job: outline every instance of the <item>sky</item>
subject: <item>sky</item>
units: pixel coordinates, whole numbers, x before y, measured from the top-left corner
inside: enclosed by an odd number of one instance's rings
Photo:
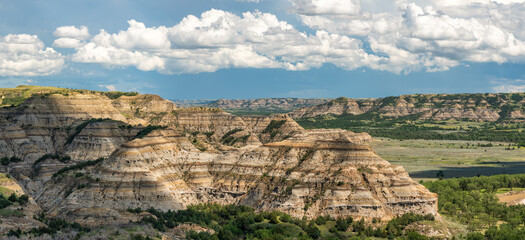
[[[328,98],[341,97],[367,98],[419,93],[525,92],[525,0],[313,0],[110,0],[46,1],[0,0],[0,87],[14,87],[20,85],[36,85],[99,90],[137,91],[141,93],[157,94],[167,99],[233,99],[286,97],[309,98]]]

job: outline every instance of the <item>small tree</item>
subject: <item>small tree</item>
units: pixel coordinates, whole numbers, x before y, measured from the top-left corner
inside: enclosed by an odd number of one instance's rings
[[[309,236],[313,239],[317,239],[321,237],[321,233],[318,227],[312,222],[310,222],[310,223],[307,227],[306,231],[308,235]]]
[[[18,199],[15,193],[13,193],[9,196],[8,200],[12,202],[13,202],[13,203],[18,201]]]
[[[444,177],[445,176],[443,171],[441,170],[437,172],[436,177],[440,180],[442,180]]]

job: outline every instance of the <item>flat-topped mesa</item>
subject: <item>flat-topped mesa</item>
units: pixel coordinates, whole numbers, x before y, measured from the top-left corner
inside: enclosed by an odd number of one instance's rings
[[[90,170],[83,170],[93,178],[100,179],[80,189],[75,185],[82,183],[71,174],[49,184],[38,200],[47,203],[44,208],[53,215],[66,216],[70,219],[91,225],[110,224],[117,220],[123,222],[127,221],[126,209],[140,207],[144,209],[152,207],[164,210],[178,210],[192,204],[202,203],[239,204],[247,205],[259,210],[282,210],[294,216],[311,218],[328,214],[335,217],[377,218],[388,219],[407,212],[414,212],[422,214],[437,214],[437,196],[412,180],[401,166],[394,166],[377,156],[366,143],[371,138],[366,134],[356,134],[340,130],[322,130],[308,131],[280,142],[232,149],[221,153],[203,152],[196,149],[180,131],[167,129],[154,131],[143,138],[125,143],[100,165]],[[60,189],[73,189],[69,195],[60,197],[54,202]]]

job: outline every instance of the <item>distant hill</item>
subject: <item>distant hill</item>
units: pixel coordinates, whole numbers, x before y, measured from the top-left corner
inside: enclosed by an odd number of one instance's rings
[[[482,94],[426,94],[406,95],[374,99],[353,99],[341,97],[325,103],[309,107],[305,107],[295,110],[288,114],[293,118],[298,119],[315,117],[329,114],[337,116],[344,115],[350,115],[377,116],[391,118],[395,118],[411,116],[417,119],[448,120],[447,119],[493,122],[500,120],[525,121],[525,93],[484,93]]]
[[[74,93],[87,93],[91,94],[104,95],[111,99],[115,99],[121,96],[135,96],[139,94],[136,92],[131,92],[111,91],[107,92],[103,91],[98,91],[79,89],[73,89],[53,87],[41,86],[24,85],[20,85],[14,88],[0,88],[0,107],[11,107],[18,106],[26,100],[33,96],[37,95],[44,96],[53,94],[57,94],[68,95]]]
[[[236,113],[255,114],[282,113],[289,112],[299,108],[313,106],[330,101],[332,99],[311,99],[289,98],[264,98],[260,99],[230,99],[208,100],[171,100],[181,107],[201,107],[220,108],[226,111]]]

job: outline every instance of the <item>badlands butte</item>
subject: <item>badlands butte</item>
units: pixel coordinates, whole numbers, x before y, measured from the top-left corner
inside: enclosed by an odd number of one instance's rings
[[[175,102],[185,106],[201,106],[219,108],[235,113],[266,111],[271,110],[275,112],[287,112],[289,116],[295,119],[310,118],[325,115],[365,115],[369,117],[375,115],[388,118],[396,118],[412,116],[418,119],[441,120],[461,120],[491,122],[505,120],[514,122],[525,120],[525,93],[480,93],[478,94],[419,94],[370,99],[354,99],[342,97],[335,99],[307,99],[285,98],[235,100],[221,99],[213,101],[194,101],[194,102],[175,100]]]
[[[48,217],[58,217],[90,227],[124,224],[141,219],[126,209],[153,208],[164,211],[185,209],[189,205],[204,203],[237,204],[249,206],[259,211],[278,210],[299,218],[305,217],[310,219],[323,215],[371,220],[375,218],[387,220],[405,213],[430,214],[437,216],[437,195],[411,179],[403,167],[392,165],[377,155],[368,143],[372,140],[371,135],[335,129],[305,130],[287,115],[281,114],[266,116],[235,116],[217,108],[193,107],[180,109],[172,102],[155,95],[115,92],[104,92],[28,86],[1,90],[3,107],[0,111],[0,155],[8,160],[0,168],[2,173],[9,174],[12,180],[4,186],[30,196],[29,205],[22,216],[12,216],[1,220],[1,232],[17,228],[24,230],[43,225],[31,217],[42,211]]]

